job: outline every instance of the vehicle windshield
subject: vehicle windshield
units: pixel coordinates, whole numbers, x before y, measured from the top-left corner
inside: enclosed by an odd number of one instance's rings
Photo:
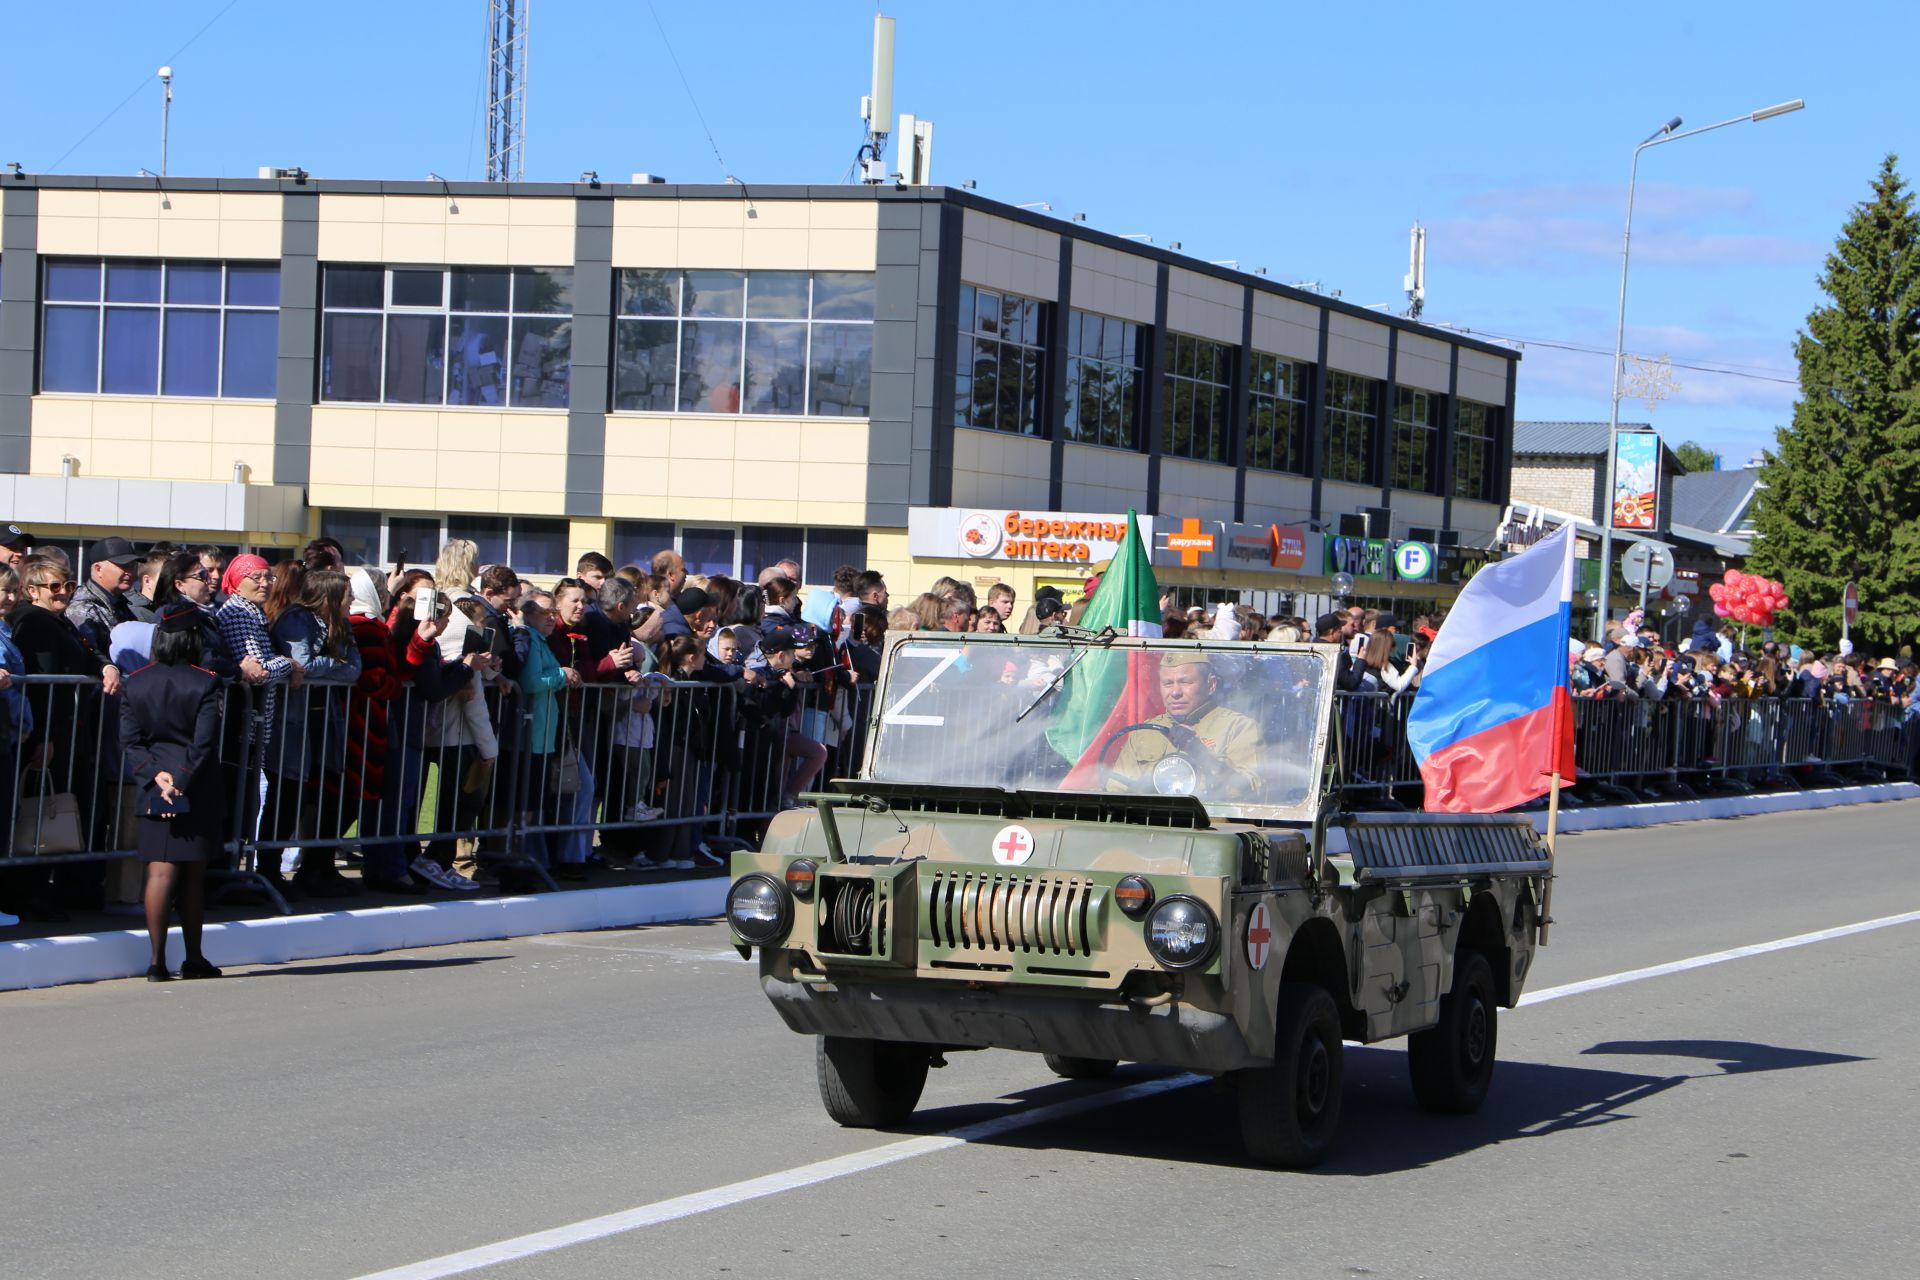
[[[866,777],[876,781],[1031,790],[1197,796],[1212,816],[1311,821],[1331,690],[1330,651],[1311,647],[1126,639],[1101,642],[1047,637],[916,634],[893,641],[877,695],[880,712],[869,750]]]

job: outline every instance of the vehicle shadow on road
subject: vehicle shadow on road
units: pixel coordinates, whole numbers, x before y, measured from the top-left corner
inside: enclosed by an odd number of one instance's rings
[[[1584,1053],[1709,1059],[1719,1070],[1659,1075],[1555,1064],[1500,1061],[1489,1100],[1478,1113],[1467,1116],[1429,1115],[1416,1107],[1407,1076],[1403,1050],[1347,1046],[1343,1123],[1332,1156],[1311,1173],[1317,1176],[1369,1176],[1417,1169],[1501,1143],[1559,1135],[1637,1119],[1645,1103],[1679,1086],[1720,1076],[1831,1065],[1865,1060],[1854,1056],[1744,1042],[1708,1041],[1615,1041],[1592,1046]],[[981,1140],[985,1144],[1037,1150],[1061,1149],[1228,1167],[1264,1168],[1247,1159],[1239,1144],[1237,1107],[1230,1088],[1203,1084]],[[917,1113],[914,1131],[936,1131],[981,1118],[965,1107]],[[1123,1069],[1115,1081],[1149,1079],[1156,1073]],[[1054,1100],[1045,1089],[1033,1091],[1035,1101]]]

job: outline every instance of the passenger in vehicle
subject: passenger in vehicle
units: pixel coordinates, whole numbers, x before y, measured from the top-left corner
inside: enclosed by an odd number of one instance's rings
[[[1165,711],[1142,723],[1155,727],[1135,729],[1126,735],[1114,756],[1111,790],[1149,790],[1154,767],[1165,757],[1179,753],[1192,761],[1199,776],[1198,793],[1216,799],[1250,799],[1259,784],[1257,761],[1261,739],[1257,724],[1250,717],[1219,704],[1220,681],[1206,652],[1179,652],[1161,657],[1158,685]]]

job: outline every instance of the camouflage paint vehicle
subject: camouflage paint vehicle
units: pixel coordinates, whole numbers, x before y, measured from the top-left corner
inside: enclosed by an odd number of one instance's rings
[[[1099,1077],[1126,1060],[1225,1076],[1236,1086],[1243,1141],[1252,1156],[1277,1165],[1309,1166],[1330,1150],[1341,1110],[1343,1040],[1371,1043],[1405,1035],[1415,1097],[1432,1111],[1471,1112],[1483,1102],[1494,1071],[1498,1009],[1516,1004],[1537,942],[1551,857],[1526,817],[1339,812],[1339,780],[1356,752],[1335,715],[1333,647],[1135,639],[1072,633],[1042,637],[920,634],[891,637],[866,728],[861,775],[774,819],[759,851],[735,853],[726,914],[743,955],[758,949],[763,990],[791,1029],[816,1036],[819,1085],[828,1114],[845,1126],[891,1126],[915,1108],[929,1068],[954,1049],[999,1048],[1037,1052],[1062,1077]]]

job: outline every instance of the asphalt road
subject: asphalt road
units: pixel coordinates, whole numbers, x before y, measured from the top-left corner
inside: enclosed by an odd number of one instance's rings
[[[783,1030],[717,924],[635,929],[242,970],[220,983],[118,983],[1,994],[0,1276],[354,1278],[412,1264],[416,1280],[452,1273],[443,1256],[800,1168],[758,1198],[675,1204],[639,1217],[667,1219],[580,1242],[562,1232],[544,1251],[464,1273],[499,1280],[765,1275],[1667,1277],[1892,1276],[1916,1274],[1920,1031],[1912,980],[1920,954],[1918,920],[1564,996],[1505,1014],[1494,1096],[1479,1116],[1443,1120],[1414,1109],[1397,1047],[1351,1048],[1341,1150],[1314,1173],[1276,1173],[1243,1162],[1227,1094],[1132,1067],[1097,1085],[1053,1081],[1037,1058],[1000,1053],[954,1055],[904,1134],[841,1131],[818,1108],[810,1043]],[[1559,923],[1528,984],[1536,991],[1920,909],[1920,801],[1566,838],[1554,910]],[[910,1142],[988,1121],[969,1141]],[[836,1156],[865,1167],[810,1182]],[[1015,1117],[1058,1103],[1079,1103],[1034,1124]]]

